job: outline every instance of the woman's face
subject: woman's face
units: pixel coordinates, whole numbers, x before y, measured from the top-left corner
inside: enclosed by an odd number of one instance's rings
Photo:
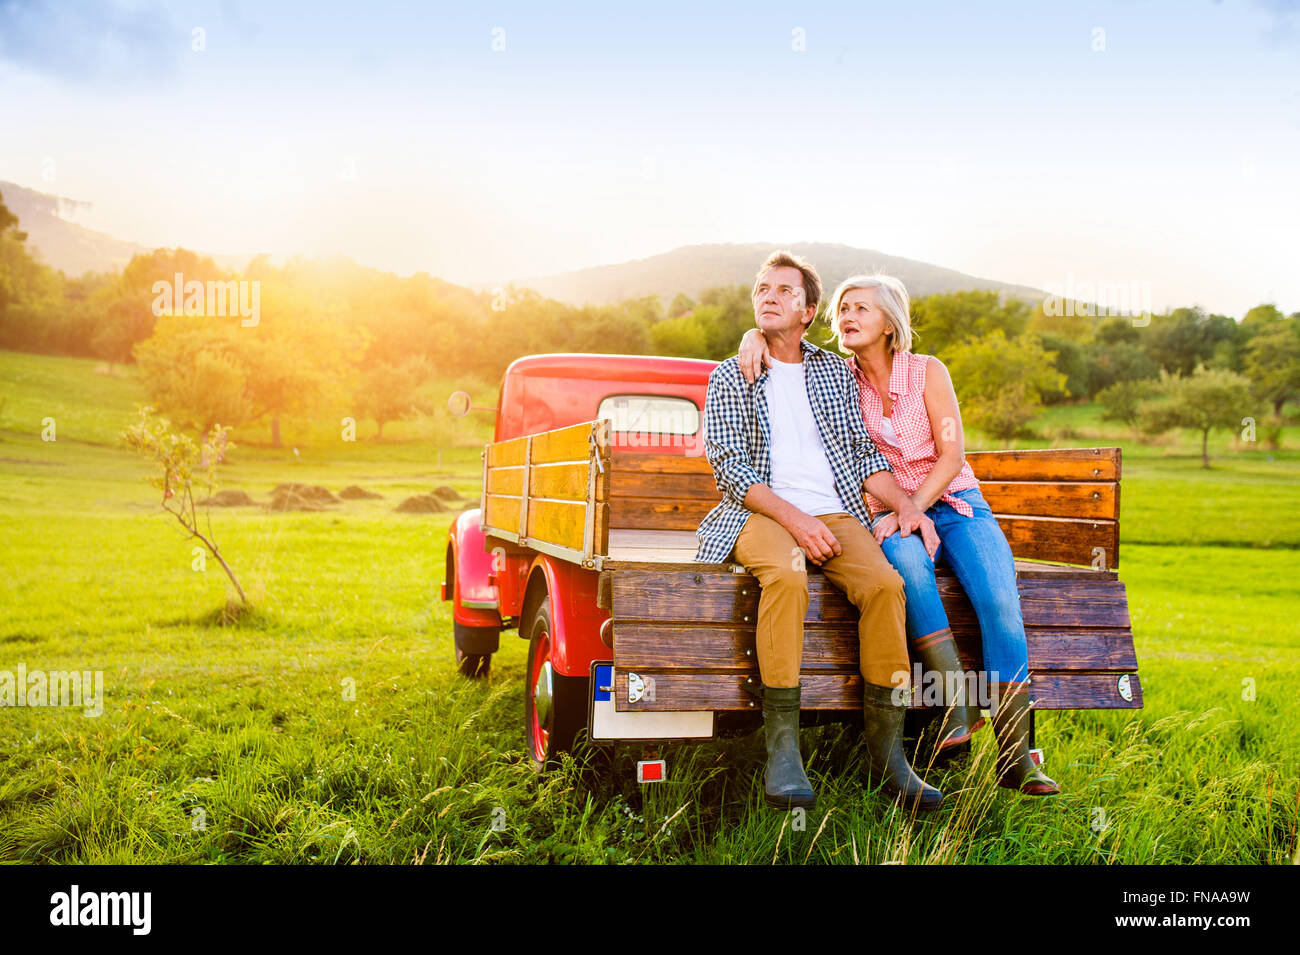
[[[892,334],[892,329],[878,306],[874,288],[848,290],[840,300],[836,326],[842,346],[847,350],[856,352],[878,343],[888,334]]]

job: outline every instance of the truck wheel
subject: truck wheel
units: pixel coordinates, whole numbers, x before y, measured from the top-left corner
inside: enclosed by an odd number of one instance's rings
[[[530,760],[535,771],[542,772],[558,765],[558,755],[572,750],[578,734],[586,729],[588,678],[564,676],[554,671],[552,660],[553,651],[551,606],[548,595],[538,606],[529,620],[527,631],[530,640],[525,687],[524,725]]]
[[[490,667],[493,650],[499,646],[499,632],[493,628],[483,628],[471,627],[453,622],[456,661],[459,671],[463,676],[474,679],[486,679],[490,674]]]
[[[485,679],[490,676],[491,654],[465,654],[457,647],[456,652],[457,667],[460,674],[471,679]]]
[[[454,652],[458,670],[463,676],[473,679],[486,679],[490,674],[491,655],[499,648],[499,629],[476,627],[461,624],[453,619]],[[448,582],[448,600],[455,601],[455,568],[452,551],[448,548],[445,578]]]

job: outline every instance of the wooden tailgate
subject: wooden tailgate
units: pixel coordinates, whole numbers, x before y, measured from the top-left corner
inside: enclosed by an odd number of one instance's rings
[[[615,701],[617,710],[752,709],[756,703],[745,687],[759,681],[754,647],[759,585],[752,575],[731,572],[730,565],[646,565],[621,567],[609,574],[614,622]],[[1037,709],[1137,708],[1143,705],[1125,589],[1114,574],[1066,568],[1020,571],[1018,580]],[[811,567],[801,680],[804,709],[847,710],[861,706],[856,608],[816,569]],[[956,579],[941,568],[936,580],[965,666],[970,670],[982,669],[979,631],[974,611]],[[628,673],[653,680],[654,698],[628,702]]]

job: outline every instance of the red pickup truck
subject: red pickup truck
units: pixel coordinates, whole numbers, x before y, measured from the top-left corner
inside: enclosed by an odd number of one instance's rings
[[[703,450],[704,403],[712,361],[647,356],[556,354],[519,358],[504,373],[496,411],[495,440],[484,449],[482,502],[455,519],[448,534],[443,598],[453,602],[455,646],[462,674],[486,677],[503,628],[530,641],[524,691],[524,729],[533,766],[543,771],[584,735],[594,743],[678,741],[713,737],[722,724],[759,725],[753,695],[746,690],[758,677],[753,645],[759,585],[741,565],[695,563],[695,527],[720,498]],[[1118,448],[969,453],[967,457],[1014,551],[1038,709],[1141,707],[1141,691],[1124,586],[1118,579],[1120,454]],[[861,710],[855,614],[843,596],[813,567],[802,673],[803,707],[827,719]],[[940,569],[940,588],[965,666],[978,669],[980,637],[973,612],[960,587]],[[667,767],[660,759],[638,766],[645,782],[663,778]]]

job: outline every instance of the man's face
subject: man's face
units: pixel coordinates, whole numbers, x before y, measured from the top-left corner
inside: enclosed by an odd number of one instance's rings
[[[753,293],[753,303],[757,328],[764,333],[781,333],[796,329],[802,331],[811,321],[816,307],[807,307],[801,272],[796,268],[788,266],[771,267],[760,277]]]

